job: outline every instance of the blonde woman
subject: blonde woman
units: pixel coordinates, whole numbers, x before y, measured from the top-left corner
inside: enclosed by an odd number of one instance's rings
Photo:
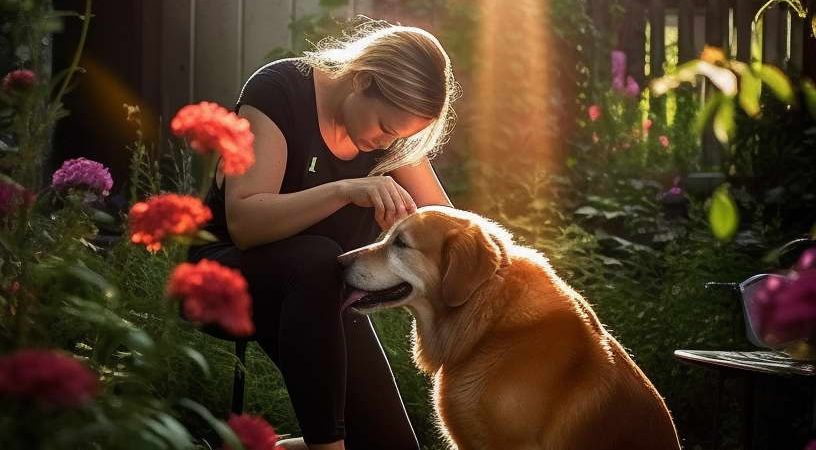
[[[248,119],[255,136],[256,163],[245,175],[225,177],[218,168],[206,201],[215,216],[207,228],[222,241],[189,249],[189,261],[209,258],[240,269],[248,281],[253,299],[253,317],[257,331],[254,338],[280,369],[304,437],[282,441],[286,449],[414,450],[419,448],[388,363],[368,317],[341,309],[343,285],[337,255],[374,241],[382,230],[424,205],[452,205],[428,160],[439,149],[453,122],[451,104],[457,93],[449,59],[436,37],[421,29],[368,20],[337,39],[325,40],[301,57],[280,60],[262,66],[245,82],[234,111]]]

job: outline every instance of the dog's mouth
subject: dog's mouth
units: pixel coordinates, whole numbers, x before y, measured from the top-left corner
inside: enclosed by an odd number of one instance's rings
[[[352,307],[356,309],[367,309],[377,306],[384,306],[398,302],[408,296],[411,292],[413,288],[409,283],[404,282],[383,290],[371,291],[363,290],[347,284],[344,307]]]

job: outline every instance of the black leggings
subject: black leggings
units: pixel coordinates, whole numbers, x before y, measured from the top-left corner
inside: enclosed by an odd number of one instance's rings
[[[350,310],[341,311],[342,299],[342,269],[336,258],[343,251],[335,241],[323,236],[299,235],[240,251],[235,246],[209,247],[189,252],[191,261],[207,258],[240,270],[247,280],[253,300],[253,318],[256,328],[255,340],[281,371],[306,444],[322,444],[344,439],[349,450],[405,449],[416,450],[419,445],[408,418],[389,365],[369,318]]]

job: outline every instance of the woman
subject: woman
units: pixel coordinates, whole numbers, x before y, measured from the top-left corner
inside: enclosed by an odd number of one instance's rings
[[[435,37],[423,30],[370,20],[339,40],[325,40],[299,58],[282,59],[261,67],[245,82],[234,111],[248,120],[254,135],[255,164],[243,175],[225,177],[218,168],[206,201],[215,217],[206,228],[222,241],[190,248],[189,261],[207,258],[241,270],[247,280],[253,300],[254,338],[280,369],[304,437],[282,441],[286,449],[419,449],[386,358],[368,317],[341,309],[342,277],[337,255],[374,241],[379,233],[420,206],[434,204],[452,206],[428,161],[450,129],[453,116],[451,105],[457,91],[448,56]]]

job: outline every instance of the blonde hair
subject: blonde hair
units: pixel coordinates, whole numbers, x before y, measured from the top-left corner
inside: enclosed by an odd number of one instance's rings
[[[426,128],[410,137],[398,139],[389,147],[385,157],[378,162],[368,175],[381,175],[399,167],[418,163],[425,155],[432,159],[446,142],[456,118],[451,103],[459,97],[461,89],[454,78],[449,57],[437,39],[430,33],[420,28],[390,24],[386,21],[359,16],[354,21],[361,22],[343,33],[341,38],[327,37],[317,43],[314,50],[303,52],[303,61],[313,68],[321,69],[334,79],[365,71],[372,76],[372,89],[379,92],[380,96],[394,105],[419,117],[434,119]]]

